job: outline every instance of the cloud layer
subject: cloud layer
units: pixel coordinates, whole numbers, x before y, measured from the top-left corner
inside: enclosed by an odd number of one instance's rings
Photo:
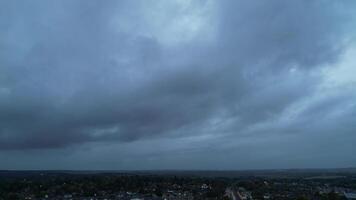
[[[120,159],[132,159],[127,165],[117,166],[109,162],[110,158],[104,156],[106,163],[95,168],[133,167],[143,157],[155,159],[167,168],[184,167],[175,163],[191,163],[187,168],[205,168],[191,161],[196,159],[212,168],[250,167],[258,169],[261,164],[267,167],[306,167],[311,160],[306,154],[311,154],[321,163],[328,163],[324,153],[328,152],[340,166],[356,164],[356,160],[348,152],[356,150],[351,145],[356,141],[355,132],[356,128],[355,79],[346,75],[355,71],[355,62],[349,54],[354,51],[354,27],[355,19],[351,11],[355,6],[353,2],[305,1],[169,1],[76,1],[38,1],[34,2],[12,1],[0,1],[0,150],[4,158],[24,151],[18,157],[34,156],[37,150],[79,153],[81,147],[88,146],[98,150],[97,155],[108,155],[104,147],[111,144],[114,152],[121,152]],[[238,150],[250,156],[249,163],[240,165],[221,159],[221,155],[232,156]],[[17,167],[22,164],[12,160],[8,167]],[[247,153],[246,148],[255,148],[255,153]],[[203,155],[205,151],[211,151],[212,158]],[[222,162],[221,166],[212,163],[214,159]],[[297,145],[301,145],[306,152],[297,150]],[[295,161],[288,160],[289,155],[295,155]],[[78,163],[66,168],[81,167]],[[328,147],[329,142],[336,144],[333,148]],[[153,164],[146,167],[160,168]],[[173,160],[164,158],[173,155]],[[319,166],[313,161],[311,166]]]

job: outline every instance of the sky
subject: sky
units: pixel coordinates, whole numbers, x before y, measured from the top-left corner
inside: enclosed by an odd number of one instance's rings
[[[14,0],[0,0],[0,169],[22,170],[27,169],[107,170],[152,170],[169,169],[218,170],[356,167],[356,22],[356,1],[278,0],[117,0],[38,0],[34,1]]]

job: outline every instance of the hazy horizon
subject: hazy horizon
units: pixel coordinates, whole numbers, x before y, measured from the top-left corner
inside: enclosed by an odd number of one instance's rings
[[[349,0],[342,1],[276,0],[263,1],[223,0],[159,0],[155,1],[137,0],[65,0],[61,1],[49,0],[26,1],[22,0],[0,0],[0,170],[54,169],[59,170],[158,170],[162,169],[231,170],[263,169],[349,168],[356,167],[356,73],[356,2]]]
[[[233,171],[237,172],[256,171],[310,171],[329,171],[350,170],[356,170],[356,167],[344,167],[340,168],[257,168],[235,169],[183,169],[173,169],[175,168],[169,169],[0,169],[0,171],[15,171],[13,172],[19,171],[19,172],[23,171],[34,172],[38,171],[39,172],[43,171],[56,172],[56,171],[61,172],[61,171],[65,172],[69,172],[73,171],[74,172],[78,171],[79,172],[84,171],[82,172],[88,171],[88,172],[92,171],[105,172],[146,172],[153,171],[151,172],[158,171],[166,172],[173,171],[171,172],[178,171],[197,172],[201,171],[212,172],[216,171],[217,172],[226,172]]]

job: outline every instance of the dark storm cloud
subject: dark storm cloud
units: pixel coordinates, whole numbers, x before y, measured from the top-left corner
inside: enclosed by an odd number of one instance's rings
[[[232,134],[236,137],[255,125],[276,119],[292,105],[313,94],[323,77],[315,73],[322,66],[336,62],[344,47],[344,41],[350,31],[351,17],[348,13],[346,3],[323,1],[231,1],[213,2],[215,23],[210,24],[213,35],[208,42],[200,41],[208,32],[186,42],[170,45],[159,32],[169,28],[160,26],[158,32],[151,24],[156,22],[145,19],[145,12],[162,12],[160,18],[176,19],[175,12],[165,12],[141,1],[51,1],[26,2],[22,1],[0,1],[0,149],[18,149],[59,148],[91,142],[118,141],[134,141],[151,138],[182,137],[188,134],[203,135],[213,120],[228,121],[233,123],[217,129],[215,135]],[[308,119],[312,122],[318,118],[313,110]],[[285,129],[277,127],[271,128],[277,132]],[[355,127],[347,125],[350,134]],[[316,111],[324,109],[322,104]]]

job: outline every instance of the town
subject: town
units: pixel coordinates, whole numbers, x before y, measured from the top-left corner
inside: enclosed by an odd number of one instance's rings
[[[209,172],[211,173],[197,172],[186,173],[178,171],[158,173],[154,172],[77,172],[34,171],[26,172],[0,171],[0,200],[15,200],[19,199],[32,200],[117,200],[194,200],[192,199],[223,200],[284,200],[288,199],[305,200],[331,200],[356,199],[356,173],[334,173],[282,172],[260,172],[256,173],[226,172]]]

